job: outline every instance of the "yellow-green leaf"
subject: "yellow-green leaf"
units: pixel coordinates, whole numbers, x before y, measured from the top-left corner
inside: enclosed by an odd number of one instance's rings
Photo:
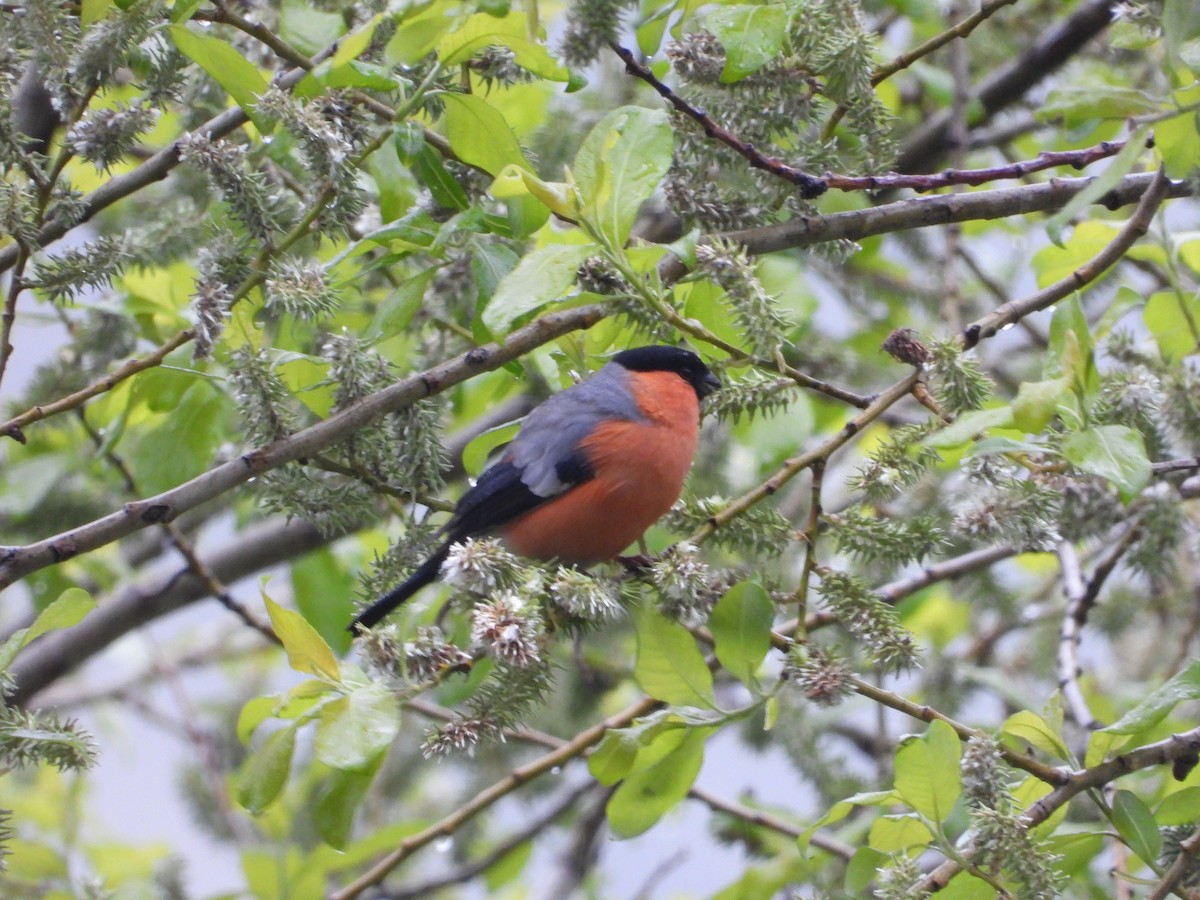
[[[247,759],[239,775],[237,787],[238,802],[251,813],[260,813],[273,803],[283,790],[289,774],[294,749],[297,726],[293,724],[274,732],[264,743],[262,747]]]
[[[268,84],[256,67],[231,45],[217,37],[199,34],[190,30],[186,25],[170,25],[168,30],[177,48],[203,68],[234,100],[252,119],[256,118],[255,108],[259,97],[267,91]]]
[[[1069,755],[1067,748],[1058,734],[1045,719],[1029,710],[1023,710],[1007,718],[1001,729],[1002,734],[1010,736],[1020,744],[1032,746],[1045,752],[1058,759],[1065,760]]]
[[[283,644],[288,656],[289,664],[297,671],[311,674],[332,682],[340,680],[340,672],[338,662],[332,650],[315,629],[299,613],[276,604],[264,593],[263,597],[274,631]]]
[[[510,165],[530,167],[513,131],[499,111],[480,96],[472,94],[444,94],[441,98],[445,106],[445,127],[450,144],[461,161],[469,165],[475,166],[495,176]]]
[[[895,788],[907,804],[933,822],[942,822],[949,814],[961,791],[961,780],[959,766],[961,750],[958,736],[948,724],[936,719],[924,735],[904,738],[895,755]],[[876,849],[887,849],[872,842]]]
[[[644,605],[636,616],[637,652],[634,675],[642,689],[651,696],[670,704],[685,706],[715,707],[712,675],[691,634],[680,625],[667,619],[650,605]]]

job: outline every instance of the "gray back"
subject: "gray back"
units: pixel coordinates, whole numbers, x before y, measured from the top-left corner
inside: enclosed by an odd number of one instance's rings
[[[529,414],[504,456],[521,470],[521,480],[536,496],[547,497],[560,493],[571,485],[559,477],[557,466],[574,455],[582,441],[602,422],[609,420],[643,421],[645,417],[639,411],[629,386],[630,372],[617,363],[608,363],[590,377],[549,398]]]

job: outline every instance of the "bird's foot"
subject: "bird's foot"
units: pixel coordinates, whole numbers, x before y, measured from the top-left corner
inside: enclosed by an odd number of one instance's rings
[[[619,556],[615,557],[615,561],[619,563],[631,572],[637,572],[651,567],[655,561],[654,557],[644,554],[637,554],[629,556]]]

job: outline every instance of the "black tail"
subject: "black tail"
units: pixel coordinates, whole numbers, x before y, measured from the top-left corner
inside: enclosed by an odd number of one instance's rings
[[[436,579],[449,551],[448,542],[413,572],[408,579],[382,597],[362,612],[353,620],[348,629],[353,634],[357,635],[361,631],[374,626],[423,587]]]

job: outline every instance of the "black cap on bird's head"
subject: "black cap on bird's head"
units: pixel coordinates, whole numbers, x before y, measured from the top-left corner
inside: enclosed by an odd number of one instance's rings
[[[667,371],[676,373],[691,385],[700,400],[720,387],[719,381],[696,353],[677,347],[656,345],[630,349],[615,354],[610,360],[631,371],[641,372]]]

